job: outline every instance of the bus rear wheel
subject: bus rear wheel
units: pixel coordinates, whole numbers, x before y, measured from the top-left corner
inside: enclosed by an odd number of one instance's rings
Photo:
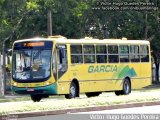
[[[41,95],[31,95],[31,99],[35,102],[41,102],[39,101],[43,98],[42,97]]]
[[[74,82],[72,82],[70,86],[69,93],[70,94],[66,94],[65,97],[66,99],[70,99],[74,98],[78,96],[78,88]]]
[[[127,94],[131,93],[131,84],[128,78],[125,78],[123,84],[123,89],[120,91],[115,91],[115,93],[117,96],[122,95],[129,95]]]
[[[131,84],[129,80],[130,79],[125,78],[123,84],[122,96],[123,95],[127,95],[131,93]]]
[[[87,97],[94,97],[98,96],[103,92],[92,92],[88,93],[85,93]]]

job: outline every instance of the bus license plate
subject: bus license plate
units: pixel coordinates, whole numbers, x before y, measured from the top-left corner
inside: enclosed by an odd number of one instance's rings
[[[35,90],[30,88],[28,89],[27,90],[27,91],[31,92]]]

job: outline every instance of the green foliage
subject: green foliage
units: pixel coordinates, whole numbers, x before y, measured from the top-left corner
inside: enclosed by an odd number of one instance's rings
[[[68,38],[84,38],[85,36],[102,39],[107,38],[120,38],[125,37],[129,39],[147,39],[151,41],[151,47],[153,51],[153,56],[157,67],[160,61],[160,4],[159,0],[0,0],[0,47],[2,51],[2,43],[5,38],[10,38],[6,43],[6,48],[11,48],[14,41],[18,39],[30,38],[36,36],[47,37],[47,14],[50,9],[52,13],[53,35],[62,35]],[[116,3],[133,2],[137,3],[144,2],[142,3],[150,2],[154,3],[159,8],[158,10],[144,11],[146,10],[141,11],[131,10],[102,10],[101,7],[106,7],[105,3],[110,3],[114,2]],[[158,74],[158,68],[157,71]]]
[[[8,47],[12,45],[13,41],[19,39],[28,38],[36,36],[43,36],[43,37],[47,36],[47,14],[50,9],[52,11],[53,29],[53,35],[57,35],[57,34],[65,36],[68,38],[81,38],[86,36],[90,36],[96,38],[119,38],[126,37],[129,39],[139,39],[152,38],[152,49],[160,51],[160,45],[159,38],[160,40],[159,29],[159,22],[160,10],[156,11],[153,10],[148,12],[144,11],[125,10],[123,11],[117,10],[113,11],[109,10],[99,10],[98,7],[102,7],[101,2],[120,2],[118,3],[127,2],[133,2],[133,0],[106,0],[102,1],[98,0],[11,0],[0,0],[0,30],[1,44],[4,39],[13,34],[10,39],[10,42],[7,41]],[[134,2],[146,2],[146,0],[134,0]],[[156,1],[150,0],[150,2],[154,2],[156,5]],[[158,2],[158,6],[160,9],[160,5]],[[146,19],[146,14],[147,16],[147,22]]]
[[[39,6],[37,3],[31,0],[28,2],[26,2],[26,6],[27,10],[38,10]]]

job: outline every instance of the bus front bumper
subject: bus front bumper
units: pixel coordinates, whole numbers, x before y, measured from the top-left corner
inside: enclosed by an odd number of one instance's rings
[[[12,86],[12,90],[16,93],[21,94],[41,94],[45,95],[43,94],[48,95],[56,95],[57,93],[57,84],[55,83],[56,84],[47,85],[49,86],[39,87],[30,88],[18,87]]]

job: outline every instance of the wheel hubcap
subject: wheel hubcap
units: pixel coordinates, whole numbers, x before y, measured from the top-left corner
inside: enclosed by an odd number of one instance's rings
[[[73,98],[75,95],[75,87],[72,86],[70,89],[70,91]]]
[[[129,93],[129,86],[127,82],[125,82],[124,87],[126,93]]]

